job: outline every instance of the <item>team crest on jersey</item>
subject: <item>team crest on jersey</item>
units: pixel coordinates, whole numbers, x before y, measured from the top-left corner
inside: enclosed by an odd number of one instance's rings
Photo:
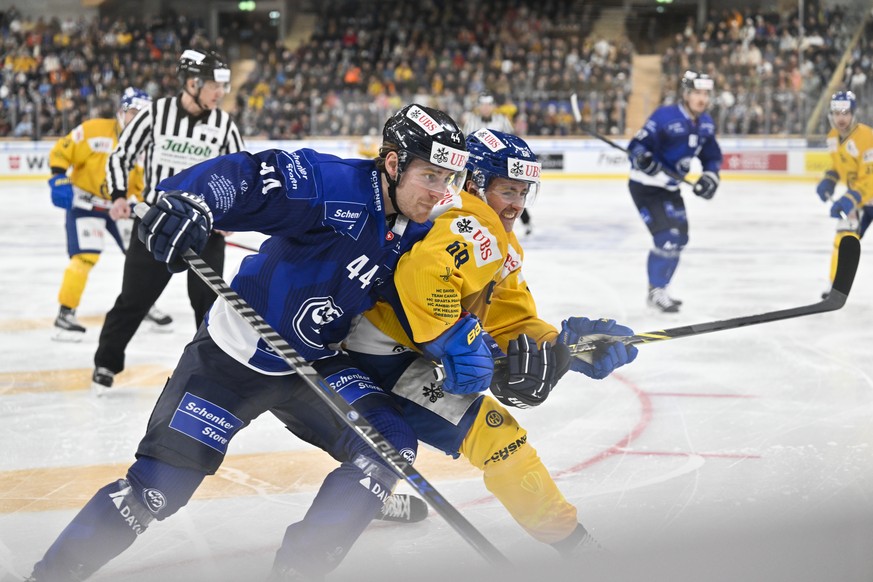
[[[157,514],[166,506],[167,502],[165,495],[160,490],[152,488],[145,488],[142,493],[143,502],[153,514]]]
[[[692,158],[690,157],[683,157],[677,162],[676,166],[679,173],[683,175],[687,173],[690,169]]]
[[[857,158],[859,154],[859,150],[856,144],[853,139],[850,139],[845,142],[845,148],[848,154],[853,158]]]
[[[303,343],[316,350],[324,348],[320,335],[321,327],[343,316],[343,310],[337,306],[332,297],[315,297],[309,299],[302,304],[293,320],[293,327],[297,335]]]
[[[474,215],[465,215],[453,220],[451,224],[451,231],[456,234],[460,235],[472,244],[473,248],[473,254],[476,260],[477,266],[481,267],[487,264],[502,258],[497,239],[488,228],[482,225]]]
[[[334,228],[337,232],[351,237],[357,241],[362,232],[368,218],[365,205],[359,203],[328,201],[324,203],[325,213],[325,224]]]

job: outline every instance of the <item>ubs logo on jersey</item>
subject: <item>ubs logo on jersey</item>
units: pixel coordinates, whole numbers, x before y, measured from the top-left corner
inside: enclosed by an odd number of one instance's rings
[[[297,335],[303,343],[314,349],[323,349],[325,345],[321,342],[320,331],[321,327],[343,316],[343,310],[336,305],[332,297],[314,297],[304,302],[293,319],[293,327]]]
[[[87,140],[91,151],[97,153],[110,153],[114,150],[115,144],[114,140],[112,138],[102,137],[92,137]]]
[[[325,203],[325,224],[333,227],[338,233],[348,235],[357,241],[367,221],[368,215],[366,211],[366,207],[362,204],[349,202],[331,202],[329,201]]]

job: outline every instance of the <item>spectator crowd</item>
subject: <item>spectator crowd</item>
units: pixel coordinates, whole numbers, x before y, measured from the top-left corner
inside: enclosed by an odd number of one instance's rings
[[[522,135],[559,136],[577,133],[569,104],[570,93],[579,94],[585,128],[606,135],[628,135],[626,112],[630,94],[634,45],[627,39],[610,42],[591,33],[600,10],[590,2],[495,0],[464,2],[381,0],[376,11],[372,2],[329,0],[318,3],[316,24],[310,36],[294,47],[263,34],[242,35],[254,57],[255,68],[237,88],[232,107],[244,135],[293,140],[310,135],[377,135],[386,116],[412,100],[443,109],[456,118],[473,108],[480,93],[489,92]],[[154,97],[177,92],[176,62],[183,47],[214,48],[232,58],[240,53],[222,39],[240,40],[238,33],[207,39],[202,22],[171,12],[156,18],[29,18],[12,7],[0,12],[0,136],[38,139],[62,135],[87,118],[113,115],[119,94],[129,85],[143,88]],[[683,32],[662,41],[663,103],[675,100],[679,77],[687,68],[709,73],[717,83],[711,112],[722,134],[803,135],[812,112],[835,73],[856,26],[843,8],[823,10],[811,1],[802,19],[795,8],[782,12],[714,8],[703,27],[690,18]],[[854,90],[864,106],[871,96],[869,72],[873,59],[873,28],[868,27],[849,59],[839,87]]]

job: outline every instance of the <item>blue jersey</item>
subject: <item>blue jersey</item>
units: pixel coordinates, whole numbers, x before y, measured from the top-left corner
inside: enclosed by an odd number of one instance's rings
[[[700,160],[704,171],[719,173],[722,161],[722,154],[715,136],[715,123],[708,113],[701,114],[696,122],[682,105],[676,104],[657,108],[627,146],[629,154],[634,157],[643,151],[650,151],[667,171],[677,177],[684,177],[689,171],[692,159],[696,157]],[[662,172],[652,176],[632,167],[629,179],[646,185],[662,187],[671,190],[677,190],[679,181]]]
[[[378,288],[391,279],[399,257],[426,233],[432,223],[416,224],[399,215],[392,228],[387,227],[381,178],[373,160],[348,160],[306,149],[290,152],[270,150],[255,154],[242,152],[205,161],[159,183],[159,190],[180,190],[202,196],[213,211],[215,229],[234,231],[256,231],[272,236],[262,244],[259,253],[245,258],[230,285],[304,358],[310,361],[336,355],[336,345],[346,337],[353,319],[373,305]],[[216,301],[206,321],[211,337],[225,352],[246,365],[266,374],[288,374],[291,370],[224,301]]]

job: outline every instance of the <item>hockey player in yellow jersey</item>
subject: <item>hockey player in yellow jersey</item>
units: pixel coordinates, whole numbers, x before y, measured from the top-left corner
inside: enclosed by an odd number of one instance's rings
[[[634,332],[614,321],[571,317],[563,322],[561,331],[538,317],[535,303],[521,272],[523,251],[512,229],[524,206],[536,196],[539,186],[540,165],[524,140],[496,130],[482,129],[467,137],[469,156],[466,190],[456,198],[444,200],[430,233],[400,259],[394,279],[395,295],[390,293],[362,318],[348,339],[345,347],[381,387],[391,391],[421,440],[456,458],[462,456],[482,470],[486,486],[532,537],[570,555],[595,543],[578,519],[576,508],[564,498],[521,427],[505,406],[528,408],[541,404],[568,368],[598,379],[636,358],[637,348],[615,341]],[[511,358],[510,373],[525,381],[491,384],[492,394],[446,394],[434,380],[432,358],[422,357],[418,347],[444,332],[466,312],[476,315],[493,340],[495,355],[529,353],[526,359]],[[562,345],[605,338],[607,346],[585,359],[569,358]]]
[[[86,329],[78,322],[75,312],[80,303],[90,271],[96,263],[105,245],[107,234],[112,237],[123,251],[126,245],[125,236],[118,224],[109,217],[108,211],[112,204],[105,186],[106,160],[116,145],[118,136],[123,128],[140,110],[149,106],[151,99],[144,91],[130,87],[124,91],[116,118],[97,118],[86,121],[56,142],[49,154],[49,164],[53,175],[49,181],[52,203],[66,210],[67,247],[70,260],[64,274],[58,297],[60,308],[54,324],[55,332],[53,339],[61,341],[80,341]],[[139,200],[144,183],[142,167],[138,165],[128,188],[129,195]],[[152,313],[159,320],[168,323],[172,320],[168,317]]]
[[[830,102],[829,117],[832,128],[827,137],[827,145],[831,160],[831,166],[817,187],[817,193],[823,202],[831,202],[830,215],[838,220],[831,264],[830,277],[832,282],[836,269],[838,249],[842,238],[849,236],[862,237],[873,219],[873,128],[857,121],[855,117],[857,102],[854,92],[841,90],[833,95]],[[836,185],[844,181],[848,191],[833,201]]]

